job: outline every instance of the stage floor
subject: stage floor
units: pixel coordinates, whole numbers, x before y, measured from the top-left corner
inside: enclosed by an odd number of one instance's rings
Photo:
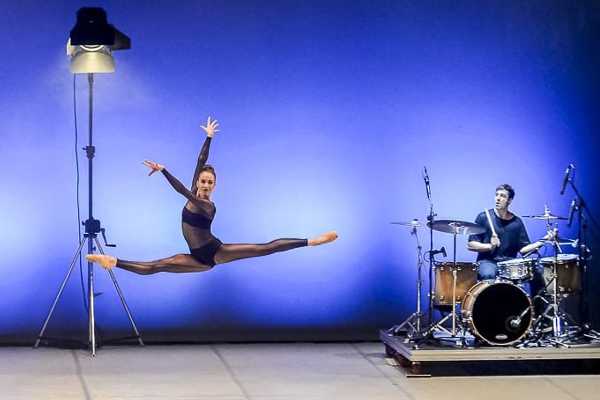
[[[385,349],[382,343],[339,343],[333,344],[283,343],[279,344],[240,344],[148,346],[144,347],[114,346],[100,348],[94,360],[86,350],[67,350],[51,348],[0,347],[0,398],[4,400],[13,399],[113,399],[296,400],[345,399],[367,400],[442,399],[481,400],[533,398],[583,400],[599,398],[600,380],[597,376],[527,376],[428,378],[407,378],[403,370],[392,365],[385,357]]]

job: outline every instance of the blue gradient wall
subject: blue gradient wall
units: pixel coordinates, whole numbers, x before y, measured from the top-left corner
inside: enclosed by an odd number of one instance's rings
[[[335,228],[341,237],[335,244],[222,265],[207,273],[142,276],[115,271],[142,332],[158,340],[227,340],[368,338],[412,312],[414,306],[415,244],[408,231],[388,222],[426,217],[428,207],[420,174],[423,164],[430,170],[434,205],[439,218],[471,220],[485,207],[491,207],[496,184],[510,182],[518,191],[512,207],[517,214],[540,213],[546,203],[555,213],[566,214],[571,196],[558,195],[563,170],[570,161],[577,166],[577,184],[592,206],[597,200],[596,79],[598,7],[591,2],[416,2],[305,2],[201,1],[132,3],[115,1],[95,3],[108,11],[109,21],[132,38],[133,50],[117,53],[117,73],[95,78],[95,217],[100,218],[116,248],[114,254],[123,258],[149,260],[187,251],[180,230],[180,213],[185,201],[158,174],[149,178],[140,161],[151,158],[164,164],[184,182],[189,183],[204,133],[198,127],[210,114],[222,122],[209,159],[218,171],[215,199],[218,210],[212,231],[224,242],[265,242],[277,237],[305,237]],[[32,1],[4,6],[0,24],[4,47],[0,71],[0,117],[1,221],[0,340],[30,342],[38,331],[77,246],[73,81],[64,47],[78,8],[88,4],[74,1],[58,5]],[[86,328],[79,273],[75,270],[49,329],[60,333],[83,332]],[[97,319],[107,333],[126,331],[128,324],[109,279],[101,272],[98,277]],[[77,77],[80,148],[87,140],[87,87],[84,77]],[[86,218],[87,161],[80,150],[82,218]],[[543,223],[526,222],[531,238],[543,236]],[[472,260],[464,238],[459,238],[458,260]],[[435,246],[451,246],[451,237],[435,234]]]

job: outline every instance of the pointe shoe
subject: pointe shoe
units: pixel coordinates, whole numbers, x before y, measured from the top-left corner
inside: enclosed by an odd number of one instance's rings
[[[117,260],[117,258],[109,255],[97,254],[89,254],[85,256],[87,260],[98,264],[105,269],[110,269],[116,266]]]
[[[325,244],[333,241],[337,239],[338,237],[337,233],[334,231],[330,231],[322,234],[315,238],[309,240],[308,243],[309,246],[315,246]]]

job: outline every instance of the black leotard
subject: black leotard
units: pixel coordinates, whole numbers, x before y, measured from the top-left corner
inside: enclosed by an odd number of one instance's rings
[[[207,162],[210,146],[211,138],[207,137],[198,158],[197,164],[192,183],[191,190],[189,190],[176,178],[163,168],[163,174],[175,190],[187,198],[188,201],[182,211],[182,232],[192,255],[200,262],[211,266],[215,266],[214,255],[223,243],[211,233],[211,224],[216,212],[216,207],[211,201],[198,198],[195,194],[197,190],[197,182],[201,169]]]

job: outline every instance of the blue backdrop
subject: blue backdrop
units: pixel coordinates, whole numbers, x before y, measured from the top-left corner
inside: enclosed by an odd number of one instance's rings
[[[141,160],[152,159],[166,165],[181,180],[189,184],[204,135],[199,127],[210,114],[222,122],[208,161],[217,168],[218,182],[214,197],[218,210],[212,231],[224,242],[265,242],[277,237],[306,237],[334,228],[341,238],[333,244],[222,265],[207,273],[140,276],[119,270],[115,272],[142,333],[154,340],[267,340],[373,338],[378,330],[399,322],[414,310],[415,242],[406,228],[390,225],[389,221],[424,219],[429,209],[420,172],[425,164],[430,172],[434,206],[439,218],[471,220],[485,207],[492,207],[495,185],[506,182],[516,187],[513,209],[518,214],[543,213],[545,203],[557,214],[566,214],[573,193],[558,195],[563,172],[569,161],[577,165],[576,182],[591,206],[597,203],[598,127],[595,106],[598,101],[598,7],[592,2],[500,1],[259,1],[95,2],[106,9],[110,22],[132,38],[133,49],[115,53],[117,72],[95,77],[95,212],[118,247],[110,251],[122,258],[148,260],[187,251],[180,229],[180,213],[185,201],[157,174],[149,178]],[[83,75],[76,79],[80,142],[76,151],[73,115],[73,79],[64,47],[78,8],[89,4],[77,1],[55,3],[23,1],[4,5],[0,23],[4,54],[0,67],[0,168],[2,175],[0,206],[1,235],[0,341],[30,343],[39,330],[78,243],[75,156],[80,155],[82,219],[87,218],[87,160],[80,149],[87,141],[87,83]],[[79,271],[75,270],[49,327],[49,334],[85,333],[86,325]],[[126,332],[129,326],[109,278],[98,269],[97,320],[106,334]],[[526,222],[531,239],[544,235],[543,222]],[[457,259],[473,260],[460,236]],[[435,233],[435,246],[451,246],[451,237]],[[575,232],[561,227],[564,237]]]

